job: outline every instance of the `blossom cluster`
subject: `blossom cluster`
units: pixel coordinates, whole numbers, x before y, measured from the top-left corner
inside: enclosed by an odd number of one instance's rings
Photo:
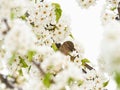
[[[86,9],[90,7],[91,5],[95,5],[96,1],[97,0],[76,0],[78,3],[82,8],[86,8]]]
[[[119,4],[120,0],[106,0],[106,3],[104,5],[103,10],[101,15],[102,19],[101,17],[102,21],[102,24],[105,25],[106,25],[113,20],[114,21],[115,20],[119,20],[119,7],[120,5]]]
[[[35,0],[35,2],[31,0],[0,0],[0,14],[1,12],[0,19],[0,90],[56,90],[106,90],[106,87],[108,83],[109,82],[107,78],[97,70],[95,69],[90,61],[84,57],[84,50],[82,46],[76,41],[75,41],[73,36],[72,35],[70,30],[70,26],[66,18],[62,13],[62,11],[61,7],[58,3],[54,3],[42,1],[39,2]],[[95,1],[90,1],[93,2]]]

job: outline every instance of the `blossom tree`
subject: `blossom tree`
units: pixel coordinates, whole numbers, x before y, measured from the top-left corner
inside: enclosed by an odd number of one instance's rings
[[[41,0],[0,0],[0,90],[108,90],[106,86],[109,82],[109,80],[100,70],[96,69],[90,61],[84,55],[84,50],[81,44],[75,40],[71,32],[70,21],[62,11],[60,4],[52,1],[52,2]],[[106,0],[106,4],[102,13],[102,19],[103,27],[107,27],[105,33],[103,37],[103,43],[100,56],[100,68],[104,68],[105,72],[112,74],[116,81],[119,87],[120,86],[119,57],[119,27],[120,29],[119,22],[119,0]],[[98,1],[95,0],[77,0],[77,1],[81,7],[86,9],[93,5]],[[108,68],[104,67],[104,64],[108,64]]]

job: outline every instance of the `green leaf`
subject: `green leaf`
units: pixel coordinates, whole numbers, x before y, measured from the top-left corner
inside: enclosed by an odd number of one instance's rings
[[[23,72],[21,68],[19,71],[18,69],[19,75],[23,76]]]
[[[111,9],[113,12],[116,8],[117,7],[112,7]]]
[[[23,20],[26,20],[27,17],[29,17],[29,13],[27,12],[23,15],[19,17]]]
[[[21,66],[24,68],[27,68],[28,66],[23,58],[19,57]]]
[[[52,74],[50,73],[46,73],[43,79],[43,84],[48,88],[49,88],[51,84],[51,80],[53,80],[51,78]]]
[[[78,80],[77,82],[79,87],[80,86],[82,85],[84,81],[82,80]]]
[[[115,73],[115,77],[114,78],[118,87],[119,89],[120,87],[120,73],[116,72]]]
[[[58,51],[58,49],[55,43],[52,43],[52,47],[54,51]]]
[[[70,77],[67,82],[69,86],[70,85],[73,84],[74,80],[72,77]]]
[[[10,17],[12,21],[15,17],[15,12],[14,14],[13,10],[11,10]]]
[[[83,66],[84,65],[86,64],[84,63],[89,63],[91,62],[87,59],[85,58],[81,60]]]
[[[103,87],[106,87],[108,85],[109,81],[109,80],[103,83]]]
[[[28,60],[31,62],[33,58],[33,56],[37,53],[34,51],[28,51],[27,57],[28,55]]]
[[[52,3],[52,4],[55,8],[56,21],[57,22],[58,22],[62,14],[62,10],[59,4],[57,3]]]
[[[11,66],[14,61],[16,57],[16,53],[13,53],[13,54],[8,63],[9,63]]]
[[[19,17],[23,20],[26,20],[26,16],[24,15],[23,15]]]
[[[69,35],[73,40],[74,38],[72,34]]]

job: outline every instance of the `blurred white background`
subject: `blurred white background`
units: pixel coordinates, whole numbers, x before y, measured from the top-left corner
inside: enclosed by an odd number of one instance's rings
[[[91,60],[91,62],[95,65],[97,65],[97,60],[99,55],[100,49],[100,45],[102,37],[102,35],[104,31],[103,26],[101,24],[101,18],[100,18],[103,5],[105,2],[105,0],[98,0],[94,6],[92,6],[88,9],[82,9],[78,4],[76,1],[76,0],[51,0],[49,1],[55,2],[59,2],[61,5],[63,11],[68,17],[69,19],[70,17],[70,22],[73,35],[75,39],[81,43],[82,43],[83,46],[85,50],[85,57]],[[111,80],[109,85],[107,86],[109,87],[108,90],[116,90],[115,87],[115,83]]]

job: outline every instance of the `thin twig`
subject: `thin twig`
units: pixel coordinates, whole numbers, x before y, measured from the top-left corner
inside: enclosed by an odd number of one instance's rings
[[[86,74],[87,73],[83,68],[82,71]]]
[[[10,26],[9,25],[7,19],[3,19],[4,23],[6,24],[8,32],[10,30]]]
[[[46,74],[41,67],[40,64],[39,64],[34,61],[32,61],[33,63],[39,70],[42,74],[44,77]],[[56,83],[55,82],[52,78],[50,82],[52,83]]]
[[[118,16],[114,19],[119,20],[120,20],[120,3],[119,1],[117,9],[118,13]]]
[[[5,84],[7,88],[14,89],[15,88],[14,84],[16,83],[16,79],[12,77],[14,80],[15,81],[12,81],[8,80],[8,76],[7,76],[0,74],[0,78],[1,82]],[[22,88],[19,87],[16,89],[20,90],[24,90]]]
[[[92,70],[94,68],[89,65],[85,63],[85,65],[84,66],[90,70]]]
[[[120,18],[120,1],[118,4],[118,10],[119,20]]]
[[[45,73],[41,67],[40,64],[39,64],[34,61],[32,61],[33,63],[39,70],[42,74],[44,77]]]
[[[0,73],[0,78],[1,82],[3,82],[6,86],[7,87],[11,89],[15,88],[14,87],[14,85],[11,85],[13,84],[9,82],[6,76],[4,76],[1,74]]]
[[[3,21],[5,24],[7,28],[7,30],[3,32],[3,34],[7,34],[7,33],[10,29],[10,27],[8,23],[7,19],[3,19]]]

